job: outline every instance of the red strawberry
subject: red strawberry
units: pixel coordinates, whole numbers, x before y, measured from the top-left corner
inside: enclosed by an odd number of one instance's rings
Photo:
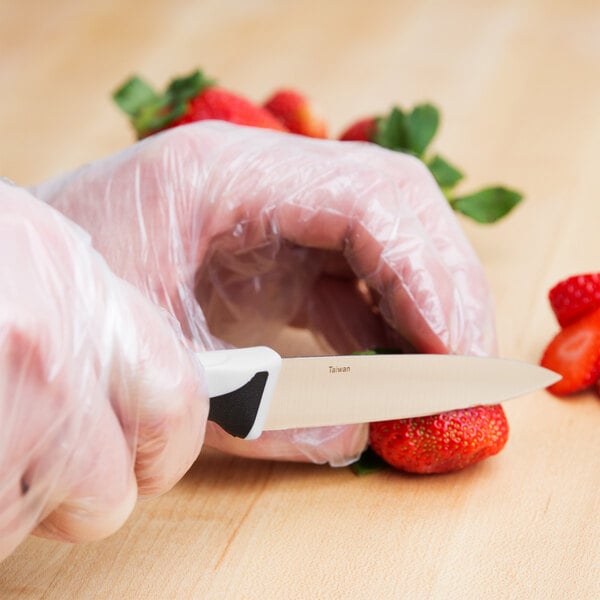
[[[548,295],[551,306],[561,327],[565,327],[593,310],[600,307],[600,273],[591,273],[572,276],[556,284],[550,291]]]
[[[340,135],[339,139],[343,141],[365,141],[374,142],[377,131],[378,117],[366,117],[355,122],[351,125]]]
[[[186,112],[181,117],[173,121],[170,125],[172,127],[183,124],[203,120],[213,119],[222,120],[238,124],[284,131],[287,130],[279,121],[266,111],[237,94],[218,87],[209,87],[190,100]]]
[[[163,94],[158,94],[146,83],[138,77],[131,78],[116,91],[113,96],[120,108],[129,115],[139,139],[165,129],[192,122],[209,119],[222,120],[238,124],[284,131],[288,131],[278,120],[265,109],[234,93],[216,86],[212,80],[208,79],[198,70],[188,76],[173,80]]]
[[[557,395],[564,395],[583,390],[590,387],[600,379],[600,309],[596,309],[563,329],[555,336],[546,349],[541,360],[541,365],[562,375],[562,379],[548,388],[553,393]]]
[[[275,92],[264,104],[264,108],[277,118],[290,132],[316,138],[327,138],[327,126],[325,121],[318,112],[312,103],[301,93],[293,89],[282,89]]]
[[[459,470],[500,452],[505,445],[508,438],[509,427],[503,408],[499,405],[476,407],[445,412],[437,415],[380,422],[370,423],[370,444],[373,451],[391,465],[404,471],[415,473],[444,473]]]

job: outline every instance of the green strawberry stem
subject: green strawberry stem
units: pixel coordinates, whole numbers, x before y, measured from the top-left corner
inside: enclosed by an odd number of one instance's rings
[[[358,460],[350,465],[351,470],[357,475],[361,476],[366,475],[388,469],[392,467],[388,464],[369,447],[367,447],[363,452]]]
[[[164,128],[185,114],[189,101],[198,95],[205,89],[215,85],[214,81],[208,78],[200,71],[196,70],[188,76],[174,79],[162,94],[157,94],[150,85],[137,76],[133,76],[118,88],[113,94],[113,98],[116,103],[129,117],[139,139]]]

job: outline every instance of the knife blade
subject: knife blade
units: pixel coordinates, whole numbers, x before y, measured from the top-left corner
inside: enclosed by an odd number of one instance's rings
[[[230,434],[244,439],[256,439],[263,431],[359,423],[422,416],[480,405],[497,404],[548,386],[560,379],[560,375],[542,367],[511,359],[453,355],[403,354],[350,355],[283,358],[270,347],[256,347],[197,353],[207,375],[210,402],[209,419],[217,423]]]

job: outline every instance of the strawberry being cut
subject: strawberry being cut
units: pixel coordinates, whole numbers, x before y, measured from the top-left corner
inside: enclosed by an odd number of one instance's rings
[[[326,123],[313,104],[305,95],[294,89],[285,88],[277,91],[262,105],[283,124],[290,132],[310,137],[319,138],[327,138],[327,127]]]
[[[500,452],[507,442],[509,430],[508,422],[503,409],[500,405],[492,405],[449,411],[437,415],[370,423],[370,445],[372,450],[386,462],[396,468],[407,472],[423,474],[438,473],[445,473],[462,469]]]
[[[594,385],[600,378],[600,307],[562,329],[553,339],[547,347],[541,359],[541,365],[562,375],[562,379],[548,388],[549,391],[557,395],[564,395],[584,390]]]
[[[243,125],[286,131],[286,127],[266,109],[253,103],[240,95],[215,85],[214,81],[205,77],[201,71],[195,71],[191,75],[173,80],[162,94],[156,93],[148,84],[138,77],[132,77],[114,93],[113,98],[122,110],[128,115],[139,139],[169,128],[192,122],[211,119],[221,120]]]
[[[584,315],[600,307],[600,273],[588,273],[573,276],[559,282],[551,289],[548,295],[551,306],[560,325],[564,327],[574,322]]]

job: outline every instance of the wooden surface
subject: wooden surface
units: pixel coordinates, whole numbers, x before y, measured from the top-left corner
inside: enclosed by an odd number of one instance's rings
[[[128,125],[111,103],[108,92],[134,71],[161,85],[171,76],[202,66],[224,84],[259,100],[280,84],[294,84],[317,99],[336,133],[354,117],[428,99],[442,107],[444,122],[436,146],[468,172],[467,188],[500,180],[523,190],[528,198],[505,222],[491,227],[464,225],[488,273],[495,294],[501,354],[535,362],[557,328],[545,300],[548,287],[567,274],[600,269],[600,5],[595,1],[510,0],[504,2],[344,1],[233,0],[141,2],[3,0],[0,4],[0,172],[26,185],[112,152],[132,142]],[[444,598],[600,599],[600,401],[590,393],[565,402],[540,392],[505,406],[511,425],[510,443],[499,456],[458,474],[420,478],[390,472],[357,479],[348,469],[249,461],[205,452],[182,482],[165,497],[140,502],[125,528],[105,541],[73,547],[32,538],[0,565],[0,598],[111,598]]]

